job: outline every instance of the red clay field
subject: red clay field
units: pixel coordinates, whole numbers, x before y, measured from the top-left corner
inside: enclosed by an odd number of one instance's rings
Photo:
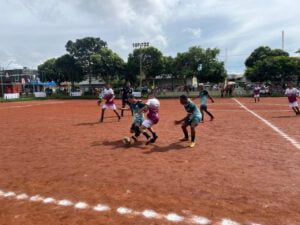
[[[249,98],[217,99],[207,108],[216,116],[213,122],[206,120],[197,127],[196,148],[188,148],[189,143],[182,143],[178,141],[183,136],[180,126],[174,125],[174,120],[183,118],[186,113],[177,99],[161,100],[161,120],[155,127],[159,137],[156,143],[145,146],[143,136],[135,146],[124,146],[121,140],[124,136],[128,136],[132,119],[129,112],[125,112],[125,117],[119,122],[112,111],[107,111],[104,123],[99,125],[100,109],[94,100],[42,101],[6,103],[0,104],[0,143],[0,225],[7,225],[103,225],[169,225],[173,224],[252,225],[296,225],[300,223],[300,116],[296,116],[289,108],[287,98],[262,98],[259,104]]]

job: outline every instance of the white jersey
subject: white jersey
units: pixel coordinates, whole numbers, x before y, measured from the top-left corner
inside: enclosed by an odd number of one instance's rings
[[[259,87],[255,87],[253,91],[254,93],[254,95],[259,95],[261,92],[261,88]]]
[[[290,103],[298,101],[297,100],[297,96],[299,96],[299,90],[296,88],[287,88],[285,92],[285,94],[288,98]]]
[[[285,92],[285,95],[288,96],[294,95],[299,96],[299,90],[296,88],[287,88]]]
[[[147,107],[148,105],[149,111],[147,117],[149,119],[154,121],[158,121],[159,119],[159,113],[160,103],[158,99],[154,98],[150,99],[149,98],[147,102],[146,103]]]
[[[112,88],[108,88],[110,89],[105,89],[99,94],[99,98],[102,99],[103,99],[103,98],[107,100],[107,98],[110,98],[114,96],[114,92]]]
[[[146,103],[147,106],[148,104],[149,109],[153,109],[154,110],[159,111],[160,103],[158,99],[154,98],[150,99],[148,99]]]

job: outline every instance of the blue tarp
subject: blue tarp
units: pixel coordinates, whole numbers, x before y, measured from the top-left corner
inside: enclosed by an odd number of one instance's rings
[[[54,81],[48,82],[34,81],[32,81],[28,83],[28,85],[41,86],[56,86],[56,83]]]
[[[53,81],[49,82],[45,82],[44,85],[47,86],[56,86],[56,83]]]

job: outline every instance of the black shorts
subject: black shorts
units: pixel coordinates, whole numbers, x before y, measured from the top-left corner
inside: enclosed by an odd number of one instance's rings
[[[122,105],[124,108],[126,104],[130,106],[130,101],[129,103],[128,99],[122,99]]]
[[[207,110],[207,105],[201,105],[200,108],[200,110],[204,110],[203,111]]]
[[[138,124],[133,123],[133,125],[132,123],[130,130],[131,128],[131,131],[135,132],[139,132],[140,130],[140,128]],[[141,125],[141,124],[140,123],[140,125]]]

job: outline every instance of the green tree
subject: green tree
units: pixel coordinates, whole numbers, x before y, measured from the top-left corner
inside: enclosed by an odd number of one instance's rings
[[[60,72],[61,76],[61,81],[68,81],[72,83],[72,91],[74,88],[74,82],[79,82],[83,80],[84,78],[84,74],[81,67],[80,66],[77,62],[74,57],[68,54],[66,54],[56,59],[55,64],[56,70]]]
[[[52,81],[52,80],[58,83],[61,81],[62,77],[58,70],[57,69],[55,64],[56,60],[55,58],[52,58],[46,61],[42,64],[38,66],[38,72],[42,81]]]
[[[132,79],[133,81],[139,74],[140,76],[140,64],[142,68],[142,72],[147,79],[151,79],[158,75],[162,73],[163,69],[163,56],[161,52],[156,48],[152,47],[147,47],[149,48],[144,48],[136,49],[128,56],[127,71],[127,75],[131,74],[128,78]]]
[[[286,81],[299,80],[300,66],[299,59],[291,57],[290,58],[288,53],[280,49],[272,49],[268,47],[259,47],[252,52],[245,62],[246,68],[245,74],[247,78],[251,81],[256,82],[273,82],[279,85],[283,84]]]
[[[172,76],[175,72],[174,67],[175,63],[175,59],[173,57],[169,56],[168,57],[164,56],[162,60],[163,62],[163,66],[162,73],[165,74],[172,74]]]
[[[68,41],[66,45],[66,49],[69,54],[75,58],[81,67],[84,74],[88,75],[89,81],[89,88],[91,91],[91,84],[92,76],[94,76],[92,69],[92,60],[91,56],[98,53],[101,49],[106,47],[107,43],[99,38],[89,37],[87,37],[82,39],[78,39],[74,42],[72,41]]]
[[[300,61],[295,58],[284,56],[277,56],[273,57],[269,57],[259,61],[252,67],[247,68],[245,74],[248,79],[255,82],[272,82],[279,85],[287,81],[299,81],[300,75]]]
[[[187,52],[179,53],[176,56],[174,65],[175,69],[175,75],[178,77],[182,77],[185,79],[195,76],[202,82],[215,82],[215,83],[223,81],[226,75],[226,73],[223,62],[218,61],[217,57],[220,53],[219,49],[213,48],[215,49],[204,49],[198,46],[195,46],[190,48]]]
[[[254,50],[246,60],[245,63],[246,67],[252,67],[257,63],[255,62],[261,61],[269,57],[282,56],[288,56],[290,55],[286,52],[280,49],[273,49],[273,51],[270,47],[264,46],[262,46]]]
[[[125,69],[125,64],[122,58],[121,58],[115,53],[111,50],[107,48],[101,48],[97,53],[92,55],[91,57],[92,63],[93,73],[97,74],[102,77],[102,79],[109,83],[115,79],[119,80],[123,78],[124,71]]]
[[[132,84],[136,84],[138,80],[138,74],[139,68],[137,68],[137,64],[138,65],[133,59],[129,60],[129,59],[131,56],[129,55],[128,61],[125,65],[124,72],[124,77],[125,81],[129,81]]]
[[[190,56],[188,52],[184,52],[182,53],[177,53],[174,64],[174,76],[177,78],[182,78],[186,80],[188,78],[195,76],[197,72],[197,67],[196,67],[192,64],[194,63],[190,61]]]

